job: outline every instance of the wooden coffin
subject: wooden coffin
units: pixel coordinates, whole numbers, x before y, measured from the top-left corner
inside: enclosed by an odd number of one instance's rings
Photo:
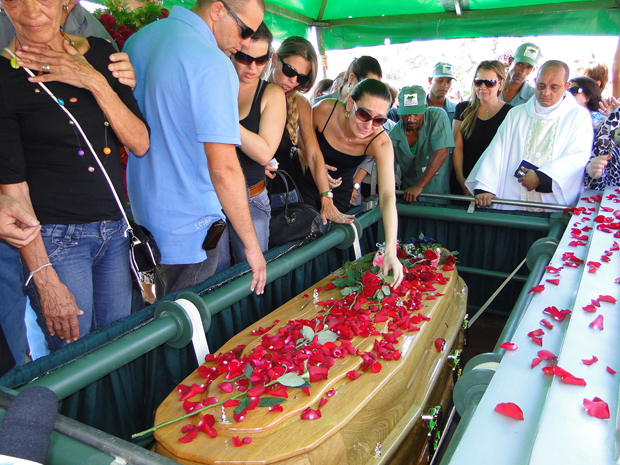
[[[353,464],[376,463],[377,444],[385,443],[382,452],[394,457],[394,463],[412,463],[412,455],[396,445],[402,442],[407,447],[419,448],[425,441],[416,440],[409,432],[405,441],[398,441],[407,425],[419,425],[424,410],[431,402],[448,402],[452,385],[451,370],[446,364],[450,350],[457,342],[466,311],[467,287],[455,270],[442,273],[449,281],[444,285],[434,284],[437,292],[445,295],[432,300],[423,300],[424,306],[419,312],[431,318],[420,325],[420,331],[406,332],[399,338],[400,361],[382,361],[382,370],[374,374],[370,369],[352,382],[346,372],[361,368],[362,358],[355,356],[339,359],[329,371],[328,379],[312,383],[309,397],[298,388],[288,388],[289,398],[282,404],[284,412],[269,412],[267,408],[258,408],[249,412],[244,422],[227,424],[215,423],[218,436],[213,439],[201,431],[191,443],[181,443],[181,428],[189,422],[196,424],[203,414],[155,430],[156,452],[183,464],[227,464],[256,463],[288,465],[323,464]],[[275,320],[281,321],[269,332],[274,334],[291,319],[313,318],[322,307],[315,306],[312,297],[315,289],[321,287],[318,300],[341,299],[340,289],[325,290],[325,286],[334,279],[331,275],[231,339],[219,351],[227,352],[242,344],[247,352],[260,343],[261,336],[252,336],[252,330],[271,326]],[[186,414],[175,390],[166,398],[156,412],[156,425]],[[302,420],[299,415],[309,407],[317,410],[319,402],[332,388],[336,392],[321,409],[322,417],[316,420]],[[375,336],[365,338],[358,336],[351,341],[362,352],[372,350]],[[197,402],[205,396],[226,397],[217,385],[221,378],[211,384],[206,392],[191,399]],[[196,371],[185,379],[184,385],[200,384],[204,381]],[[233,436],[252,438],[251,444],[233,447]],[[204,412],[221,418],[221,406]],[[437,338],[446,339],[444,349],[438,352],[436,345]],[[380,331],[386,331],[386,323],[379,323],[374,326]],[[227,417],[232,420],[234,407],[226,408]],[[425,438],[428,432],[417,426],[418,434]],[[427,452],[418,452],[418,457],[423,457]]]

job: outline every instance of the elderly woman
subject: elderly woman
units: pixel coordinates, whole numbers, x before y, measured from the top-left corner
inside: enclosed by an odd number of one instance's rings
[[[129,87],[120,83],[108,69],[114,48],[104,40],[91,37],[87,39],[62,33],[59,27],[69,0],[0,0],[0,4],[15,27],[15,38],[3,51],[0,60],[0,190],[18,201],[23,208],[35,215],[42,225],[41,232],[33,242],[20,250],[35,288],[30,283],[29,292],[33,306],[45,319],[50,345],[55,349],[130,313],[132,287],[128,259],[128,241],[125,224],[103,167],[118,197],[123,199],[123,181],[118,144],[124,144],[137,155],[145,154],[149,146],[148,130]],[[78,123],[88,139],[81,136]],[[73,114],[76,124],[64,109]]]

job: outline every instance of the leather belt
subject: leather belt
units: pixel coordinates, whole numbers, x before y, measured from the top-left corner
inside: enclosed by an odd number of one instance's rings
[[[261,193],[262,193],[265,188],[265,179],[262,180],[262,181],[255,185],[249,188],[250,197],[253,197]]]

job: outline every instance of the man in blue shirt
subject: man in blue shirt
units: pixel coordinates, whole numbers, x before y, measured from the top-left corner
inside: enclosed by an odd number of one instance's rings
[[[532,43],[524,43],[517,48],[513,56],[509,58],[509,69],[506,76],[506,80],[501,94],[500,99],[514,106],[521,105],[525,103],[534,95],[535,91],[534,87],[527,82],[527,78],[537,66],[541,59],[542,55],[540,48],[536,45]]]
[[[252,34],[260,25],[264,12],[263,0],[199,0],[191,11],[175,5],[168,19],[150,24],[129,39],[125,47],[135,67],[138,85],[134,94],[151,128],[151,148],[144,157],[130,156],[127,173],[129,197],[136,220],[151,231],[162,253],[161,265],[157,269],[156,280],[158,296],[196,285],[213,276],[217,263],[218,248],[206,251],[201,247],[213,222],[224,218],[223,209],[245,246],[247,258],[253,273],[251,288],[261,295],[266,279],[266,268],[250,215],[244,178],[234,147],[240,144],[238,108],[238,77],[228,57],[250,43]]]

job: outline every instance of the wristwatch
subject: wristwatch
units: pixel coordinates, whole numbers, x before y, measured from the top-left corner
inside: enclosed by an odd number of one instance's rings
[[[355,190],[359,190],[361,186],[360,187],[360,183],[355,182],[353,185],[353,186]]]
[[[327,190],[329,191],[323,192],[320,195],[323,197],[333,198],[333,194],[332,190]]]

